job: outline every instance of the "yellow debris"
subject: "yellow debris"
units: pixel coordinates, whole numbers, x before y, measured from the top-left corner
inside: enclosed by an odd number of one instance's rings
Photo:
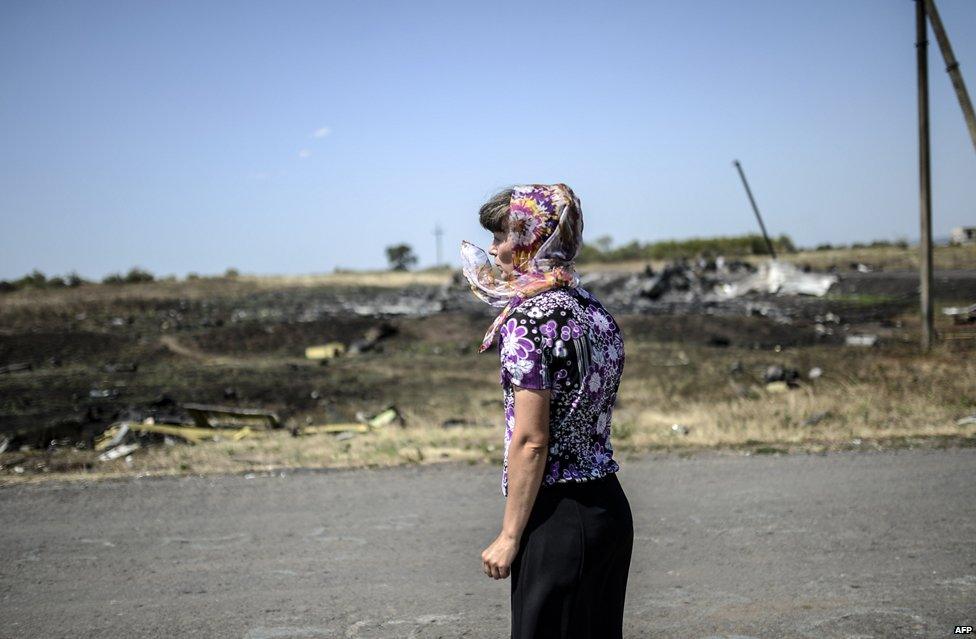
[[[370,430],[370,426],[366,424],[352,423],[340,423],[336,424],[316,425],[305,426],[300,429],[300,433],[308,435],[314,434],[329,433],[354,432],[365,433]]]
[[[305,358],[312,360],[326,360],[333,359],[344,354],[346,350],[346,346],[340,342],[331,342],[323,345],[310,346],[305,349]]]

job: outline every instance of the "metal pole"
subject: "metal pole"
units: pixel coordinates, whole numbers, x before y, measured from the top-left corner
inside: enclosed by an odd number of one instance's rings
[[[773,246],[768,236],[758,208],[741,166],[740,162],[736,158],[733,162],[739,174],[745,188],[746,192],[759,224],[769,252],[774,260],[777,259]]]
[[[949,75],[954,88],[968,128],[974,148],[976,150],[976,116],[959,68],[959,64],[955,58],[947,35],[937,10],[934,0],[925,0],[925,10],[942,53],[946,66],[946,70]]]
[[[438,223],[435,227],[434,234],[436,238],[436,266],[440,266],[442,263],[441,240],[441,236],[443,235],[443,231]]]
[[[916,8],[916,34],[918,97],[918,115],[920,186],[920,264],[921,346],[924,353],[931,349],[933,329],[932,287],[931,196],[930,186],[931,182],[929,136],[929,119],[927,63],[927,34],[925,0],[915,0]]]

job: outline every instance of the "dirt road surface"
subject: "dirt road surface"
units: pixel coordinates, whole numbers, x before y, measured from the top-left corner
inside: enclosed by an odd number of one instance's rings
[[[454,464],[430,467],[169,479],[140,479],[84,484],[53,484],[0,488],[0,533],[0,637],[187,637],[268,639],[331,637],[452,637],[497,638],[509,635],[509,581],[492,581],[480,571],[480,553],[498,531],[503,505],[496,466]],[[636,536],[625,621],[626,637],[738,637],[950,637],[956,625],[976,625],[976,449],[953,449],[748,457],[708,452],[685,458],[661,456],[622,461],[621,480],[634,511]]]

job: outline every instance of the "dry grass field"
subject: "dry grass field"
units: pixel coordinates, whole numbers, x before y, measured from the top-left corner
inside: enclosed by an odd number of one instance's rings
[[[252,309],[239,321],[219,320],[252,308],[241,303],[263,293],[274,294],[271,310],[291,304],[300,291],[322,292],[448,283],[451,273],[447,272],[337,274],[302,278],[247,278],[12,293],[0,298],[0,364],[22,360],[34,362],[32,370],[0,375],[0,419],[21,429],[36,423],[38,428],[76,414],[108,425],[123,407],[146,405],[164,393],[178,400],[253,406],[275,410],[290,425],[342,423],[394,404],[406,422],[355,434],[293,436],[286,428],[243,439],[145,447],[126,458],[100,463],[92,450],[74,445],[16,447],[0,454],[0,483],[199,473],[265,473],[307,467],[351,467],[455,461],[499,463],[502,453],[503,418],[496,355],[475,353],[491,315],[458,310],[390,320],[398,330],[379,351],[338,358],[323,366],[302,356],[306,344],[348,341],[379,321],[373,317],[339,316],[296,322]],[[919,354],[917,303],[875,321],[843,329],[880,335],[877,347],[865,348],[791,335],[813,335],[813,322],[773,327],[770,318],[618,314],[626,342],[626,368],[613,420],[613,442],[619,459],[655,451],[715,448],[759,454],[864,447],[974,445],[976,425],[961,419],[976,413],[976,326],[954,326],[940,313],[936,319],[941,339],[931,354]],[[791,256],[791,260],[813,264],[864,262],[890,271],[912,264],[908,251],[868,248],[856,254]],[[949,268],[976,269],[976,248],[938,249],[936,263]],[[795,387],[764,384],[763,373],[772,364],[794,369],[800,374]],[[107,373],[104,362],[138,361],[137,372]],[[119,395],[111,400],[91,400],[89,390],[112,387]],[[948,295],[937,300],[937,307],[968,301]]]

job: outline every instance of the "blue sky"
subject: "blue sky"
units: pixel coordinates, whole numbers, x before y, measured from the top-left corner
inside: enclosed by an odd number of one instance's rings
[[[491,237],[477,225],[477,207],[506,184],[563,181],[583,200],[586,239],[609,233],[617,242],[752,233],[757,227],[731,160],[741,159],[771,234],[788,233],[799,245],[918,237],[918,195],[913,3],[908,0],[525,3],[493,2],[57,2],[5,0],[0,15],[0,278],[16,277],[37,268],[51,275],[76,270],[91,279],[139,265],[158,274],[219,273],[232,266],[246,273],[319,273],[341,268],[384,268],[384,246],[407,241],[425,266],[435,263],[434,225],[444,227],[444,260],[455,263],[462,238],[486,245]],[[976,157],[934,39],[930,51],[935,236],[945,236],[953,226],[976,224]],[[938,4],[971,93],[976,85],[976,4],[970,0],[939,0]]]

